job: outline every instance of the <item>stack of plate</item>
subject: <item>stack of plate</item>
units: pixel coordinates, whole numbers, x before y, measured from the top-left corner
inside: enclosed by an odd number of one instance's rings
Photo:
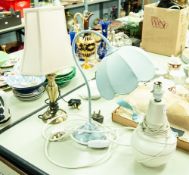
[[[76,68],[74,67],[70,67],[65,69],[64,70],[57,73],[55,79],[56,82],[59,88],[61,88],[65,86],[75,77],[76,73]],[[47,85],[47,81],[46,79],[46,83]]]
[[[31,76],[13,75],[9,75],[5,77],[5,80],[10,87],[12,87],[14,95],[19,99],[23,101],[30,101],[35,100],[41,97],[44,92],[45,88],[44,89],[45,76]]]
[[[28,88],[26,92],[26,89],[24,90],[17,89],[13,89],[13,92],[15,96],[19,99],[23,101],[30,101],[35,100],[41,97],[44,92],[45,89],[44,86],[40,86],[40,87],[33,89],[28,90]]]
[[[64,70],[65,71],[58,72],[56,77],[55,80],[56,82],[59,87],[64,87],[66,85],[75,77],[76,73],[76,69],[75,67],[71,67]]]
[[[9,58],[9,59],[4,62],[4,63],[0,65],[0,68],[4,69],[11,68],[18,62],[18,58]]]
[[[4,64],[8,59],[9,61],[9,56],[6,52],[0,51],[0,66]]]

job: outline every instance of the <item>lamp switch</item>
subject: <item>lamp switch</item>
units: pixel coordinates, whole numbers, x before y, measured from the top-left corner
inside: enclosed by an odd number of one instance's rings
[[[98,149],[106,148],[109,147],[110,143],[110,141],[108,140],[92,140],[88,142],[88,147]]]

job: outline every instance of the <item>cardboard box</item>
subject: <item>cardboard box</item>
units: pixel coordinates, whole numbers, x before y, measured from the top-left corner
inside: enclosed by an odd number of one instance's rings
[[[144,50],[155,53],[168,56],[175,55],[175,56],[181,53],[185,47],[187,28],[188,30],[189,18],[189,7],[184,8],[179,10],[180,9],[169,9],[156,7],[156,3],[153,4],[151,4],[145,5],[144,10],[143,30],[142,31],[142,40],[141,47],[145,49]]]

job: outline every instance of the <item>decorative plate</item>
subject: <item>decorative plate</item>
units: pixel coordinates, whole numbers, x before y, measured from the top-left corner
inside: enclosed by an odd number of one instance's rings
[[[44,86],[40,86],[40,87],[35,89],[31,92],[27,93],[25,93],[25,91],[13,89],[13,94],[14,92],[15,96],[26,98],[28,98],[32,97],[37,96],[45,91],[45,90]]]
[[[9,75],[5,77],[5,80],[10,87],[17,89],[26,89],[24,90],[28,89],[29,90],[34,88],[34,89],[43,84],[45,80],[45,76],[31,76],[15,75]]]
[[[73,67],[69,67],[67,68],[66,68],[62,71],[57,72],[56,74],[57,76],[55,77],[59,77],[60,75],[60,77],[69,75],[70,74],[76,71],[74,70],[77,68]]]
[[[19,100],[24,101],[33,101],[38,99],[43,95],[44,91],[38,95],[30,97],[22,97],[15,95]]]
[[[29,93],[20,93],[23,91],[18,90],[20,91],[13,89],[14,96],[15,95],[19,100],[24,101],[32,101],[37,99],[41,97],[45,90],[44,86],[40,86],[40,87]]]
[[[65,86],[75,77],[76,73],[76,68],[74,67],[70,67],[65,69],[64,70],[57,73],[55,78],[56,84],[57,82],[58,87],[60,87],[60,88]],[[47,79],[45,83],[47,84]]]

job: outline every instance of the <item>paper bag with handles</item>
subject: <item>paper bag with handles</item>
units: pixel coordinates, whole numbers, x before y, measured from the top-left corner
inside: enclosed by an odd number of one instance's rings
[[[185,47],[187,28],[188,30],[189,16],[189,7],[188,7],[181,9],[175,9],[159,8],[156,3],[151,4],[145,5],[144,10],[143,30],[142,31],[142,40],[141,47],[145,49],[144,50],[155,53],[168,56],[180,54]]]

